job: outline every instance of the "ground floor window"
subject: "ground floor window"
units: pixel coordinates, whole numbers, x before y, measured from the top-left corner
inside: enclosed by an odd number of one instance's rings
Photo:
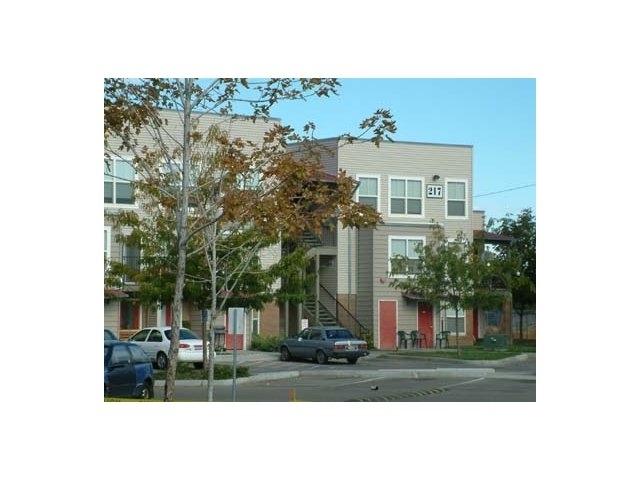
[[[455,334],[457,330],[459,335],[466,335],[466,329],[465,312],[462,308],[458,310],[457,328],[456,327],[456,310],[453,308],[446,308],[444,311],[443,320],[444,324],[442,330],[447,330]]]
[[[502,310],[490,310],[485,312],[485,323],[487,327],[491,327],[500,328],[502,321]]]
[[[251,308],[250,313],[251,323],[252,329],[251,331],[253,335],[259,335],[260,333],[260,310],[252,309]]]

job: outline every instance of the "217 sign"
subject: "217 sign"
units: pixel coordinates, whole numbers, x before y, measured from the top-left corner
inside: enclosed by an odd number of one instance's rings
[[[427,185],[427,198],[442,198],[442,185],[437,185],[429,184],[431,185]]]

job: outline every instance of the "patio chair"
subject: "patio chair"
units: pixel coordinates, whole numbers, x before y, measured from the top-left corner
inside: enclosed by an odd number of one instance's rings
[[[401,348],[404,344],[404,348],[407,349],[408,348],[408,344],[407,333],[404,331],[398,331],[398,347]]]

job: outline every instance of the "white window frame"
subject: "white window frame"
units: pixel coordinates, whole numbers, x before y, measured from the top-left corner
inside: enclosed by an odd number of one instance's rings
[[[445,181],[445,219],[453,219],[464,220],[468,219],[469,203],[469,195],[468,180],[461,178],[447,178]],[[463,183],[465,190],[465,195],[463,200],[459,199],[449,199],[449,187],[451,183]],[[449,215],[449,201],[458,201],[456,202],[464,201],[464,215]]]
[[[425,211],[425,192],[424,179],[420,177],[389,177],[388,186],[388,211],[390,217],[401,217],[420,218],[424,217]],[[401,197],[393,197],[392,192],[392,185],[393,181],[398,181],[400,180],[405,182],[405,194],[404,198],[405,204],[405,213],[392,213],[392,199]],[[420,193],[419,201],[420,207],[420,213],[407,213],[407,200],[417,200],[419,197],[408,197],[406,186],[408,181],[415,181],[420,183],[419,191]]]
[[[136,173],[135,168],[131,166],[133,170],[133,179],[129,180],[117,179],[116,163],[120,162],[127,163],[132,163],[132,159],[121,157],[106,160],[110,165],[110,173],[104,172],[104,182],[110,181],[112,188],[112,194],[113,202],[104,202],[104,205],[123,207],[135,207],[136,202],[134,196],[134,192],[132,189],[132,199],[131,203],[117,203],[116,184],[119,183],[127,183],[131,184],[136,178]]]
[[[412,260],[416,260],[420,257],[415,251],[409,251],[409,242],[420,242],[424,248],[426,240],[425,236],[406,236],[390,235],[388,238],[388,271],[391,272],[391,259],[394,255],[392,247],[393,241],[401,240],[405,241],[405,257]],[[411,273],[406,272],[403,274],[398,274],[392,276],[395,278],[407,278],[411,276]]]
[[[456,334],[455,326],[455,320],[456,314],[455,309],[447,306],[444,310],[444,326],[443,330],[449,330],[452,336]],[[458,328],[459,326],[458,334],[462,336],[466,335],[466,310],[462,309],[459,311],[458,322]],[[450,324],[452,328],[448,328]]]
[[[356,176],[356,180],[360,181],[360,179],[370,179],[376,181],[376,196],[370,195],[363,195],[364,197],[369,198],[375,198],[375,202],[376,204],[374,208],[378,211],[380,211],[380,175],[370,175],[364,174]],[[356,200],[360,203],[360,185],[358,185],[358,189],[356,191]]]
[[[261,320],[260,310],[255,309],[251,309],[250,312],[251,323],[252,331],[251,330],[252,335],[259,335],[260,333],[260,318]]]
[[[104,226],[104,249],[105,259],[107,262],[110,261],[111,257],[111,226]]]

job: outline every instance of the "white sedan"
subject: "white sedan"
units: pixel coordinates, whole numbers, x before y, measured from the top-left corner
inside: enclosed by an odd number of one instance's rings
[[[171,337],[171,326],[163,327],[152,327],[141,329],[129,338],[129,342],[139,345],[159,369],[166,369],[168,364],[168,359]],[[193,363],[195,368],[203,368],[203,341],[196,333],[186,328],[180,328],[179,337],[178,362]]]

